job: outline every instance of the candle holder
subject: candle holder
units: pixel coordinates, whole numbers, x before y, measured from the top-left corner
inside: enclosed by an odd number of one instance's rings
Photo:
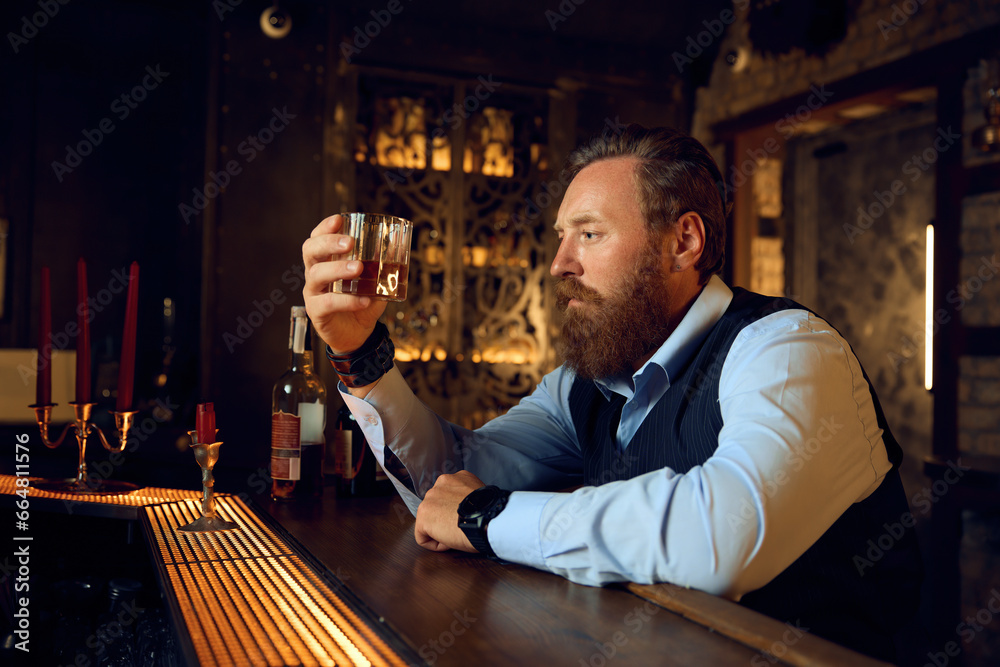
[[[66,424],[58,438],[53,441],[49,437],[52,409],[56,404],[35,404],[28,406],[35,411],[36,422],[39,428],[43,444],[52,450],[61,444],[71,429],[75,431],[79,452],[77,477],[63,480],[42,480],[31,485],[42,490],[68,493],[108,495],[126,493],[139,489],[138,485],[127,482],[93,477],[88,474],[85,456],[87,441],[91,434],[95,432],[106,450],[113,453],[121,453],[124,449],[136,411],[113,412],[118,442],[116,448],[111,445],[100,428],[92,422],[91,414],[95,403],[83,402],[71,402],[74,412],[74,421]]]
[[[202,471],[203,498],[202,503],[202,517],[187,525],[177,528],[177,530],[187,532],[206,532],[221,531],[237,529],[239,525],[224,520],[216,516],[213,493],[214,487],[213,469],[219,457],[219,452],[222,442],[204,443],[198,443],[197,431],[188,431],[196,459]]]

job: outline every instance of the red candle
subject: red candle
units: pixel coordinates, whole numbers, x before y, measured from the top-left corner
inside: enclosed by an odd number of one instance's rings
[[[213,403],[202,403],[197,405],[196,418],[196,431],[199,444],[209,444],[215,442],[215,431],[216,433],[214,407]]]
[[[118,387],[118,394],[116,410],[120,412],[129,411],[132,405],[133,393],[135,353],[136,345],[137,309],[139,270],[137,262],[130,264],[129,283],[119,372]]]
[[[51,370],[52,358],[50,273],[48,267],[41,267],[41,283],[38,340],[38,356],[36,388],[36,405],[42,405],[51,404]]]
[[[76,365],[76,403],[89,403],[91,399],[91,380],[88,292],[87,287],[86,264],[84,260],[80,258],[77,265],[77,298],[78,304],[76,309],[78,330]]]

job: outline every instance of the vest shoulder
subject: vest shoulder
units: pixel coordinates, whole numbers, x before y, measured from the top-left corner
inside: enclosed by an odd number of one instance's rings
[[[723,317],[748,318],[752,320],[759,319],[773,313],[789,310],[802,310],[812,313],[812,311],[793,300],[787,297],[777,297],[764,295],[752,292],[735,286],[732,290],[734,295],[729,307]]]

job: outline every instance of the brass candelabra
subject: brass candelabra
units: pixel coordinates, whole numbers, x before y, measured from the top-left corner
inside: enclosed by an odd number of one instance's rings
[[[125,493],[138,489],[137,485],[127,482],[101,478],[89,474],[85,458],[87,440],[95,431],[105,449],[113,453],[119,453],[124,450],[136,411],[113,412],[118,443],[117,446],[112,446],[101,429],[92,420],[92,413],[95,403],[83,402],[71,402],[74,412],[74,421],[66,424],[58,438],[54,441],[49,438],[52,410],[56,404],[35,404],[28,406],[35,411],[36,422],[39,428],[43,444],[52,450],[61,444],[71,429],[75,431],[79,454],[77,474],[75,478],[60,480],[43,480],[34,484],[37,488],[50,491],[84,494],[102,494],[106,495]]]

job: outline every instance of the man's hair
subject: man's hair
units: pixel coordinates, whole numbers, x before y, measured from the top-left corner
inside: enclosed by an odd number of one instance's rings
[[[573,178],[585,167],[602,160],[622,157],[638,159],[639,163],[635,171],[635,181],[640,194],[640,209],[650,229],[661,233],[671,228],[681,215],[689,211],[698,212],[705,224],[705,241],[702,254],[695,267],[699,272],[700,282],[705,283],[711,275],[720,272],[724,262],[727,212],[726,191],[722,176],[713,158],[701,143],[680,131],[665,127],[648,129],[640,125],[630,124],[621,132],[604,134],[579,147],[569,155],[568,172]]]

